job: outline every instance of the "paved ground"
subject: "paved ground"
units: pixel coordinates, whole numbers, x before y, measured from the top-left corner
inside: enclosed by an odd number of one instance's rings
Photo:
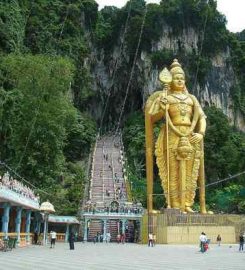
[[[215,245],[211,245],[209,251],[203,254],[198,251],[198,247],[193,245],[158,245],[152,248],[145,245],[129,244],[124,245],[111,243],[110,244],[100,243],[75,243],[75,250],[69,250],[68,244],[58,243],[53,250],[48,247],[36,246],[32,246],[24,248],[18,248],[8,252],[0,252],[0,270],[7,270],[17,269],[26,270],[42,270],[46,269],[59,270],[68,269],[66,270],[77,269],[81,270],[86,269],[95,269],[118,270],[123,269],[127,270],[140,269],[144,270],[167,269],[167,270],[182,269],[212,270],[217,269],[224,270],[228,269],[233,270],[245,270],[245,252],[238,252],[238,245],[223,245],[219,247]]]

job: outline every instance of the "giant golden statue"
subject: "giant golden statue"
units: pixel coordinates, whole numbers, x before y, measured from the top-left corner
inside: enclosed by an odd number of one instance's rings
[[[159,78],[164,86],[162,91],[154,92],[148,99],[145,108],[146,146],[147,191],[148,195],[147,203],[149,212],[153,212],[153,160],[154,140],[153,133],[154,123],[164,118],[164,123],[161,128],[159,135],[155,143],[155,150],[156,162],[158,167],[162,185],[166,199],[168,208],[174,208],[181,209],[182,212],[193,212],[192,208],[194,201],[196,190],[199,182],[200,206],[200,212],[206,214],[205,199],[204,166],[203,139],[206,128],[206,117],[196,97],[190,94],[185,85],[185,74],[176,58],[170,66],[170,73],[166,68],[160,73]]]

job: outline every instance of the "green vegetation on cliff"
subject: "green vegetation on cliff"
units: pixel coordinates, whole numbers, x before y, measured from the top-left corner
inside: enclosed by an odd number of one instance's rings
[[[59,57],[38,56],[26,55],[16,55],[10,54],[1,58],[0,65],[0,72],[1,76],[0,81],[1,108],[0,113],[1,122],[0,137],[1,137],[0,146],[1,160],[7,163],[21,175],[30,180],[36,186],[49,193],[49,197],[59,198],[58,194],[63,193],[58,204],[54,198],[55,205],[59,210],[58,206],[62,207],[61,211],[67,214],[76,212],[76,208],[81,198],[82,187],[84,180],[84,174],[81,166],[76,165],[76,162],[88,154],[95,135],[95,126],[92,120],[87,116],[79,112],[73,105],[70,99],[70,85],[73,79],[74,67],[72,63],[67,59]],[[65,204],[65,197],[69,197],[68,202],[76,206],[75,208],[66,209]],[[67,182],[72,182],[74,186],[80,185],[80,188],[66,189]],[[41,197],[45,197],[46,194],[40,193]],[[62,198],[64,204],[59,204]]]
[[[94,29],[97,19],[97,5],[95,1],[84,0],[70,1],[51,1],[41,0],[33,1],[12,0],[0,2],[0,85],[1,89],[0,108],[1,125],[0,132],[0,151],[2,160],[37,187],[47,192],[47,194],[38,191],[42,199],[53,198],[52,200],[58,213],[69,214],[76,214],[83,192],[85,177],[86,162],[91,145],[95,138],[96,127],[94,121],[85,111],[84,105],[91,96],[91,77],[88,67],[84,65],[84,60],[89,56],[90,50],[84,34]]]

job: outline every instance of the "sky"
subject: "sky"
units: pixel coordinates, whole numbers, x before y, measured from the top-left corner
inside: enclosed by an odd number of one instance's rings
[[[239,32],[245,29],[245,17],[244,13],[245,7],[245,0],[217,0],[217,8],[221,13],[225,15],[228,22],[227,25],[227,29],[232,32]],[[128,0],[96,0],[96,1],[99,5],[99,9],[103,8],[105,5],[110,6],[115,6],[120,7],[124,6],[127,1]],[[161,1],[159,0],[146,0],[147,3],[158,3]]]

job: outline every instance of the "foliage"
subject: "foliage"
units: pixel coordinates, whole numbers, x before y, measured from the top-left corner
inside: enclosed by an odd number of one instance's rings
[[[55,195],[52,202],[54,203],[56,212],[59,215],[76,215],[78,208],[81,204],[83,198],[83,194],[85,179],[84,170],[79,163],[74,163],[68,162],[66,165],[65,171],[62,177],[62,182],[57,187],[55,191]]]
[[[8,98],[3,100],[2,117],[2,127],[1,132],[3,140],[1,141],[2,153],[3,158],[16,166],[22,165],[30,169],[42,163],[45,171],[50,170],[55,172],[63,163],[62,151],[65,134],[65,128],[64,124],[69,118],[74,116],[68,101],[64,96],[69,89],[69,84],[72,79],[72,66],[68,61],[61,59],[48,59],[44,57],[21,56],[10,55],[2,59],[1,66],[1,70],[4,77],[1,83],[3,95]],[[17,97],[10,103],[10,99],[11,95]],[[20,157],[25,154],[20,165]],[[30,148],[32,152],[35,148],[36,152],[31,155]],[[28,143],[27,148],[24,147]]]
[[[91,143],[94,132],[94,125],[92,121],[85,117],[80,116],[74,107],[69,98],[70,85],[73,79],[74,66],[69,60],[59,57],[55,57],[24,55],[9,55],[1,59],[0,67],[1,75],[1,107],[0,111],[1,123],[0,132],[1,140],[0,145],[1,159],[3,160],[22,175],[40,188],[55,192],[60,186],[60,175],[65,171],[65,157],[64,152],[65,146],[69,145],[69,151],[66,153],[70,160],[74,160],[81,155],[81,147],[86,145],[83,150],[88,151],[89,143]],[[74,156],[69,156],[69,152],[74,152]]]
[[[212,66],[211,60],[210,58],[195,54],[196,53],[191,53],[193,54],[189,54],[186,58],[189,59],[185,62],[188,63],[187,68],[189,74],[195,74],[192,79],[191,82],[194,86],[197,82],[201,85],[205,85],[206,81],[206,77]],[[191,85],[192,84],[189,84],[189,88]],[[193,80],[197,80],[196,82]],[[197,76],[197,78],[194,77]]]
[[[208,183],[218,179],[224,178],[231,174],[243,171],[245,167],[245,138],[244,134],[238,132],[232,129],[229,125],[229,123],[226,117],[221,110],[212,107],[210,108],[206,108],[207,120],[207,129],[205,139],[205,155],[206,177]]]
[[[22,9],[21,4],[16,0],[9,1],[1,1],[0,6],[0,51],[5,52],[19,52],[23,50],[23,45],[25,33],[25,20],[23,15],[24,13],[24,9]]]
[[[238,39],[238,40],[243,41],[245,41],[245,30],[241,31],[241,32],[236,34],[236,35]]]
[[[165,65],[171,64],[171,62],[173,59],[173,52],[170,50],[164,49],[162,50],[156,51],[151,54],[151,61],[153,65],[157,67],[157,68],[161,70],[164,66]]]
[[[143,113],[135,112],[128,119],[125,125],[123,132],[123,136],[125,144],[125,147],[128,149],[127,154],[128,160],[133,164],[145,164],[145,158],[144,153],[145,155],[144,144],[145,139],[144,122],[144,118]],[[143,167],[141,165],[140,168],[136,168],[137,165],[135,165],[134,170],[135,170],[137,174],[142,175],[142,171]]]
[[[206,6],[202,1],[198,3],[195,2],[197,1],[189,0],[185,1],[181,0],[169,0],[165,1],[161,1],[160,5],[161,5],[166,22],[173,27],[173,32],[177,32],[178,33],[183,30],[185,26],[190,25],[194,27],[199,27],[201,22],[203,21],[204,13]]]
[[[113,28],[111,22],[109,22],[103,17],[103,13],[100,13],[98,17],[98,18],[95,31],[96,39],[98,45],[102,46],[111,45],[111,40],[110,40],[112,36]]]
[[[231,90],[232,97],[235,105],[234,111],[236,112],[241,111],[243,116],[245,116],[245,44],[242,38],[242,34],[239,40],[234,34],[230,34],[231,59],[231,62],[234,68],[236,79],[237,77],[236,83]]]
[[[80,160],[86,158],[88,155],[90,151],[90,147],[93,142],[94,142],[96,133],[96,127],[94,121],[88,115],[77,112],[76,117],[73,122],[66,123],[68,124],[68,129],[66,143],[64,150],[65,155],[67,159],[72,161],[76,160]]]
[[[92,0],[61,1],[57,0],[52,1],[42,0],[33,1],[19,0],[0,1],[0,50],[2,58],[0,65],[0,114],[1,122],[0,133],[1,139],[0,146],[1,158],[39,188],[51,191],[51,195],[66,192],[60,182],[60,176],[69,177],[69,172],[72,162],[86,158],[95,134],[95,122],[85,113],[77,112],[69,97],[74,97],[75,105],[84,111],[85,105],[93,94],[91,90],[91,77],[90,72],[84,63],[90,53],[85,34],[95,29],[98,13],[98,4]],[[69,211],[75,213],[78,206],[78,200],[76,206],[72,203]],[[12,52],[20,55],[4,56]],[[77,181],[84,181],[84,176],[80,177]],[[24,54],[28,52],[37,56]],[[71,198],[69,194],[67,204]],[[67,161],[71,161],[69,167]],[[45,198],[44,192],[41,196]],[[81,188],[79,192],[81,198]]]
[[[81,2],[82,6],[82,10],[84,11],[85,19],[85,25],[90,29],[94,29],[96,26],[97,19],[98,13],[97,14],[98,8],[98,4],[93,0],[80,0],[82,1],[78,1],[78,3]]]
[[[162,10],[163,16],[168,25],[169,25],[173,28],[172,34],[175,35],[181,33],[185,29],[190,28],[194,28],[198,34],[200,32],[199,43],[199,48],[205,56],[209,56],[213,55],[222,50],[225,49],[228,44],[228,32],[225,27],[226,21],[225,17],[217,11],[217,5],[216,1],[206,1],[184,0],[165,0],[160,3]]]
[[[94,35],[96,44],[95,45],[99,48],[103,48],[105,51],[105,61],[109,58],[111,51],[112,50],[114,45],[118,43],[118,41],[119,35],[123,33],[125,29],[125,25],[128,13],[125,9],[119,9],[113,6],[106,6],[99,12],[95,30]]]
[[[84,32],[92,31],[95,27],[97,19],[97,3],[92,0],[86,0],[64,1],[56,0],[52,1],[42,0],[31,1],[15,0],[3,1],[0,5],[0,51],[3,53],[11,53],[9,52],[22,53],[43,54],[52,56],[59,55],[72,58],[75,64],[74,79],[72,87],[77,107],[83,107],[84,103],[92,96],[91,85],[91,78],[89,72],[84,64],[85,58],[88,57],[90,52]]]
[[[245,212],[245,207],[244,202],[245,196],[240,194],[242,189],[245,188],[241,185],[236,184],[232,184],[226,187],[217,189],[209,194],[208,193],[209,203],[210,207],[214,209],[219,212],[230,213],[240,213],[244,214]]]
[[[85,36],[86,27],[92,30],[95,26],[95,22],[97,19],[97,3],[92,0],[60,1],[59,0],[51,1],[45,1],[39,0],[33,2],[29,7],[29,14],[27,19],[25,40],[26,50],[36,54],[60,55],[72,58],[76,67],[75,70],[74,79],[72,87],[76,106],[82,108],[85,103],[92,95],[91,86],[91,79],[88,71],[84,63],[84,59],[89,56],[89,51],[87,42]],[[84,16],[84,22],[82,14]]]
[[[207,9],[207,14],[204,16],[208,16],[206,18],[205,17],[206,23],[204,21],[203,27],[203,31],[204,31],[204,27],[205,25],[205,32],[204,32],[203,33],[204,37],[202,47],[202,54],[209,57],[226,50],[228,45],[228,40],[229,36],[228,31],[226,28],[226,22],[227,22],[225,17],[217,11],[217,5],[216,1],[212,0],[210,0]],[[201,48],[201,44],[200,42],[200,46]]]
[[[127,167],[129,180],[131,184],[132,190],[132,194],[135,200],[139,200],[146,206],[146,196],[145,198],[146,190],[145,167],[145,156],[144,143],[145,139],[144,124],[144,118],[142,113],[136,112],[129,116],[127,121],[123,130],[123,135],[124,145],[126,149],[128,165],[128,169]]]
[[[128,169],[129,184],[130,184],[133,200],[133,201],[137,202],[141,202],[144,207],[146,207],[147,204],[146,199],[147,190],[146,189],[146,181],[145,177],[141,177],[134,172],[131,167],[132,166],[128,166],[127,171]]]

